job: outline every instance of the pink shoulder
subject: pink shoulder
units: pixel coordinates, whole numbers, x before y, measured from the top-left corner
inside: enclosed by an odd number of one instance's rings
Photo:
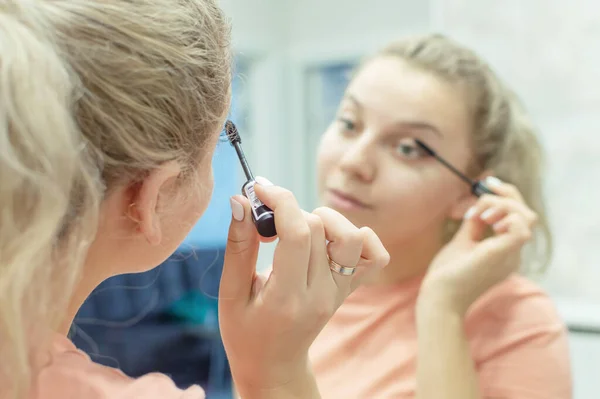
[[[75,348],[66,338],[62,337],[55,340],[54,349],[51,360],[40,370],[33,385],[31,399],[85,398],[92,399],[109,398],[127,399],[141,397],[149,399],[183,399],[205,399],[204,391],[199,387],[192,387],[185,391],[178,389],[171,379],[162,374],[154,373],[137,378],[130,378],[117,369],[95,363],[83,352]]]
[[[484,352],[499,350],[503,348],[523,346],[530,342],[550,341],[567,343],[567,327],[559,315],[557,308],[548,294],[538,285],[532,281],[522,276],[514,275],[491,289],[478,300],[472,307],[466,317],[465,326],[472,347],[474,351],[485,357]]]
[[[519,321],[528,323],[557,324],[562,324],[556,307],[549,295],[537,284],[523,276],[513,275],[491,289],[480,298],[472,307],[467,316],[467,322],[477,322],[483,319],[494,319],[500,321]]]

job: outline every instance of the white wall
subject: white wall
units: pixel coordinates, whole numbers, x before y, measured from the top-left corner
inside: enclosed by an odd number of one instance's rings
[[[286,1],[260,0],[221,0],[220,4],[230,19],[231,17],[233,42],[236,52],[249,53],[253,55],[271,53],[275,49],[286,43],[286,35],[279,34],[285,29],[285,14],[287,11]]]
[[[235,55],[249,61],[251,65],[248,75],[243,78],[248,87],[250,109],[249,131],[241,132],[244,147],[255,174],[267,176],[277,181],[282,180],[286,170],[280,166],[285,165],[285,158],[280,149],[285,147],[283,142],[285,123],[285,110],[282,99],[285,94],[285,77],[286,63],[284,50],[287,44],[286,26],[286,2],[267,0],[221,0],[221,4],[227,14],[231,18],[233,42]]]
[[[600,341],[596,335],[592,335],[573,333],[570,336],[569,341],[572,363],[572,370],[574,377],[574,399],[597,399],[600,395],[600,386],[598,377],[600,372]]]
[[[320,53],[334,54],[342,52],[354,52],[374,49],[382,44],[382,39],[388,40],[404,32],[426,28],[429,23],[430,6],[428,1],[398,0],[382,0],[360,1],[329,0],[325,1],[315,0],[289,2],[288,16],[289,26],[289,45],[293,53],[302,52],[313,56]]]

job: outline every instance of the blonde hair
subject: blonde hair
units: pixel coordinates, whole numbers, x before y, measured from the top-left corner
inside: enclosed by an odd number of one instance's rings
[[[505,85],[486,62],[473,51],[445,36],[438,34],[432,34],[411,37],[392,43],[376,54],[375,57],[387,56],[398,57],[414,65],[466,90],[470,107],[473,111],[472,144],[473,158],[467,174],[474,178],[485,171],[490,170],[499,178],[516,186],[523,196],[525,201],[540,217],[523,269],[527,273],[542,273],[550,261],[552,249],[552,238],[543,197],[542,176],[543,152],[532,123],[523,106],[515,94]],[[447,241],[453,236],[459,227],[458,223],[449,223]]]
[[[228,109],[231,79],[231,60],[228,23],[214,0],[97,1],[93,0],[6,0],[0,4],[0,242],[0,351],[2,358],[0,375],[0,397],[25,397],[35,375],[35,357],[47,347],[49,333],[61,322],[83,264],[87,248],[94,237],[100,202],[108,189],[118,184],[127,184],[166,161],[177,160],[184,170],[183,177],[190,176],[202,159]]]

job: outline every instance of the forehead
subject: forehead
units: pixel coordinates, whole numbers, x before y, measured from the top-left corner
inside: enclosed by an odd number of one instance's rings
[[[446,81],[429,72],[412,65],[397,57],[379,57],[366,63],[349,85],[347,93],[356,99],[365,109],[365,113],[371,113],[373,119],[384,123],[402,121],[414,121],[425,122],[435,126],[447,136],[469,131],[471,120],[467,102],[463,91],[459,86]]]

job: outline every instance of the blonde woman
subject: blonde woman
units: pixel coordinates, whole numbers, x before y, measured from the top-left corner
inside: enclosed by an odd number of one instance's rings
[[[346,91],[335,119],[323,136],[318,157],[318,180],[322,203],[339,211],[357,225],[373,228],[391,254],[391,263],[347,299],[311,347],[311,357],[322,393],[327,398],[363,399],[406,398],[433,399],[567,399],[571,397],[571,379],[566,330],[547,295],[535,284],[518,274],[518,270],[537,272],[547,264],[551,241],[541,190],[541,149],[529,119],[515,96],[476,53],[452,40],[436,34],[408,38],[391,44],[358,68]],[[472,179],[483,179],[497,195],[474,197],[468,185],[415,143],[415,138],[423,142]],[[527,254],[521,262],[521,249],[527,242],[531,245]]]
[[[229,106],[230,74],[229,28],[222,13],[213,0],[149,0],[145,1],[57,0],[8,0],[0,3],[0,349],[0,398],[86,398],[204,398],[199,386],[180,392],[165,375],[152,374],[133,380],[117,370],[94,364],[65,337],[77,309],[96,285],[114,274],[144,271],[161,263],[176,249],[206,208],[212,191],[211,159]],[[308,348],[322,327],[358,281],[358,275],[342,275],[330,269],[332,260],[353,269],[361,258],[361,266],[385,266],[389,255],[369,228],[358,229],[332,209],[319,209],[310,215],[300,210],[292,194],[276,186],[257,186],[257,194],[274,209],[279,238],[274,261],[274,275],[268,282],[256,278],[255,265],[259,240],[249,214],[249,202],[241,196],[232,197],[232,219],[220,293],[221,330],[237,388],[245,398],[319,398],[308,360]]]

